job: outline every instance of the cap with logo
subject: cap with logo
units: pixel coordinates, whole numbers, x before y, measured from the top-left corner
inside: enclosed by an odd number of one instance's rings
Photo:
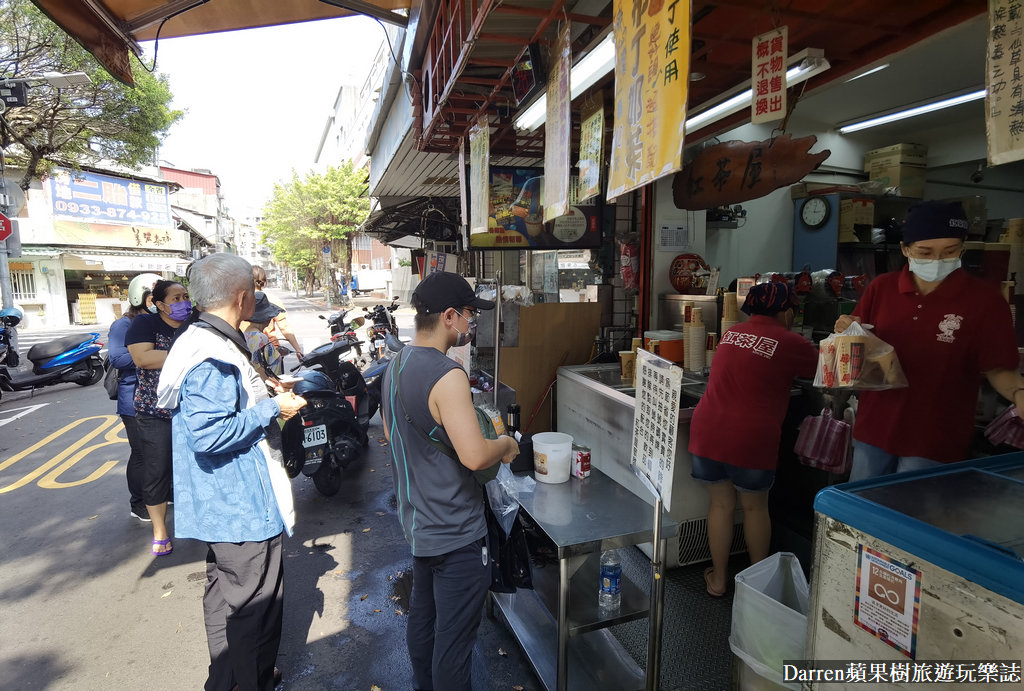
[[[465,278],[457,274],[448,272],[436,272],[427,275],[418,285],[413,292],[412,304],[420,314],[431,314],[440,313],[449,308],[458,308],[469,307],[488,310],[494,308],[494,302],[477,297],[473,289]]]
[[[911,207],[903,226],[903,242],[909,244],[920,241],[943,238],[965,239],[969,225],[966,215],[960,202],[925,201]]]

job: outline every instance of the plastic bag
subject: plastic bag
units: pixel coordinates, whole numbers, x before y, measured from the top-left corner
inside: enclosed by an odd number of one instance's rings
[[[908,383],[894,348],[855,321],[844,332],[832,334],[820,342],[818,366],[813,386],[828,388],[846,388],[858,390],[883,390],[906,387]]]
[[[487,494],[490,508],[506,536],[510,533],[519,505],[516,495],[509,490],[511,486],[508,482],[508,478],[514,477],[506,463],[500,463],[495,479],[486,483],[485,487]]]
[[[807,614],[809,607],[809,586],[797,558],[792,553],[782,552],[773,555],[749,567],[735,576],[735,588],[729,644],[732,652],[760,676],[786,688],[799,689],[799,685],[783,684],[783,660],[803,659],[807,632]]]
[[[1004,444],[1012,446],[1018,449],[1024,449],[1024,421],[1018,416],[1016,407],[1011,405],[985,428],[985,436],[992,444],[999,445]]]
[[[850,449],[851,428],[849,424],[833,417],[831,409],[825,407],[819,416],[808,416],[801,423],[794,451],[802,464],[841,475],[849,471],[851,458]]]
[[[507,464],[501,463],[495,479],[485,484],[485,516],[488,530],[486,544],[491,563],[492,581],[489,590],[500,593],[513,593],[519,588],[533,589],[529,552],[524,529],[519,519],[516,480]]]

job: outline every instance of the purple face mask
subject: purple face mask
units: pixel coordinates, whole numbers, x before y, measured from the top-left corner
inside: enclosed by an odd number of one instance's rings
[[[172,320],[181,322],[187,318],[192,309],[192,305],[191,301],[186,299],[172,304],[170,306],[170,311],[169,315]]]

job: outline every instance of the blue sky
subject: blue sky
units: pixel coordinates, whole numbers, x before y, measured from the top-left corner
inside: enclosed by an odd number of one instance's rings
[[[257,212],[270,195],[275,181],[290,179],[292,167],[301,173],[310,170],[323,127],[342,83],[362,83],[369,71],[371,61],[385,33],[377,21],[361,16],[342,18],[233,32],[160,40],[157,55],[157,70],[169,75],[174,107],[188,111],[184,119],[172,128],[160,151],[161,158],[180,168],[206,168],[220,177],[225,200],[234,216],[242,216],[248,208]],[[143,60],[152,65],[154,42],[145,42]]]

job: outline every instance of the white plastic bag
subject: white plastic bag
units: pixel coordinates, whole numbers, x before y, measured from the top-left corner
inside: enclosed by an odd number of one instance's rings
[[[857,322],[853,322],[845,331],[833,334],[822,340],[819,346],[819,360],[813,386],[827,388],[846,388],[860,390],[883,390],[906,387],[908,383],[894,348]]]
[[[758,675],[785,688],[800,689],[799,685],[783,683],[783,660],[804,659],[807,628],[807,614],[809,607],[809,587],[796,555],[780,551],[736,574],[729,645],[732,651]]]
[[[512,474],[508,464],[500,463],[496,478],[486,483],[485,487],[491,509],[506,535],[508,535],[515,520],[516,512],[519,507],[518,494],[524,491],[533,491],[536,482],[530,477],[518,478]]]

